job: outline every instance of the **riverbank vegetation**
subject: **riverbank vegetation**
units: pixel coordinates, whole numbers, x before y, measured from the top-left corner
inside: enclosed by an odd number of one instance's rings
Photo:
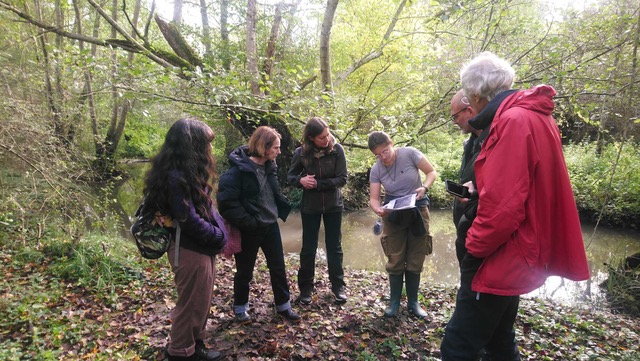
[[[3,244],[0,250],[0,271],[4,276],[0,283],[3,293],[0,299],[0,358],[4,360],[161,360],[170,327],[169,313],[175,301],[171,272],[165,258],[155,261],[141,260],[133,244],[92,234],[74,245],[62,234],[35,247],[15,247]],[[304,318],[300,325],[286,324],[279,319],[270,303],[272,297],[264,261],[260,258],[252,289],[252,313],[256,322],[246,326],[235,325],[231,311],[233,264],[230,260],[218,256],[218,271],[209,321],[209,335],[206,342],[224,353],[227,360],[253,359],[258,360],[437,360],[444,327],[454,309],[455,289],[426,283],[421,286],[420,300],[429,314],[429,321],[418,321],[402,309],[399,317],[389,320],[381,316],[386,300],[386,274],[346,269],[350,299],[344,306],[333,304],[326,277],[326,265],[321,263],[313,303],[308,306],[294,305]],[[516,332],[523,360],[637,360],[640,355],[640,324],[633,318],[588,305],[569,307],[538,299],[522,299],[516,326]],[[296,256],[287,256],[288,274],[293,293],[297,294],[294,281],[298,262]]]

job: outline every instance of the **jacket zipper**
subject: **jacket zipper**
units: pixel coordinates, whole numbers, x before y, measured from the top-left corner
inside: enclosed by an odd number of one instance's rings
[[[322,201],[322,213],[326,212],[325,211],[325,202],[324,191],[321,191]],[[322,168],[320,160],[320,158],[316,158],[318,162],[319,176],[322,177]]]

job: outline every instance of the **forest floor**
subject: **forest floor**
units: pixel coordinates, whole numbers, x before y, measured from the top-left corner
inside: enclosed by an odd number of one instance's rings
[[[348,303],[341,305],[335,304],[328,285],[326,265],[318,263],[316,275],[316,290],[312,304],[305,306],[294,303],[292,307],[304,317],[300,324],[285,323],[275,312],[267,267],[263,258],[259,257],[251,289],[251,314],[254,321],[247,325],[235,324],[231,308],[234,265],[232,260],[217,257],[217,276],[205,343],[225,354],[224,360],[439,360],[439,348],[445,326],[454,309],[456,289],[428,284],[428,280],[421,281],[420,302],[429,314],[429,320],[420,320],[409,315],[402,303],[400,316],[391,319],[382,317],[388,290],[388,281],[385,273],[345,269],[345,276],[348,286]],[[170,310],[174,307],[175,297],[171,274],[165,258],[158,261],[140,260],[145,263],[142,274],[137,274],[127,286],[121,286],[109,293],[97,293],[80,285],[60,279],[49,279],[46,262],[29,264],[19,268],[12,266],[11,254],[0,253],[0,271],[5,277],[0,283],[3,293],[0,298],[0,348],[0,359],[103,360],[117,359],[162,360],[170,328]],[[640,360],[640,323],[637,319],[590,306],[567,307],[546,300],[522,298],[516,325],[516,334],[523,360]],[[296,283],[297,255],[286,256],[293,301],[298,294]]]

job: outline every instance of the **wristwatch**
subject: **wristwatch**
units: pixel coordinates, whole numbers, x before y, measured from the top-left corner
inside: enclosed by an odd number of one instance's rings
[[[427,186],[422,185],[422,186],[420,187],[425,189],[425,194],[428,193],[429,190]]]

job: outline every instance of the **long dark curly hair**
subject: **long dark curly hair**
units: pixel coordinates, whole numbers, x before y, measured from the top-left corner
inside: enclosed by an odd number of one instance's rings
[[[211,151],[211,143],[215,136],[211,128],[196,118],[183,118],[174,123],[166,134],[165,141],[159,153],[151,160],[152,164],[151,168],[146,175],[144,193],[147,198],[149,207],[153,206],[163,214],[170,214],[168,199],[176,190],[169,185],[169,173],[176,171],[181,175],[177,184],[172,186],[181,187],[185,194],[188,194],[199,214],[208,219],[212,219],[211,208],[213,204],[212,191],[217,177],[216,168],[216,163]],[[185,205],[189,199],[184,199]]]

